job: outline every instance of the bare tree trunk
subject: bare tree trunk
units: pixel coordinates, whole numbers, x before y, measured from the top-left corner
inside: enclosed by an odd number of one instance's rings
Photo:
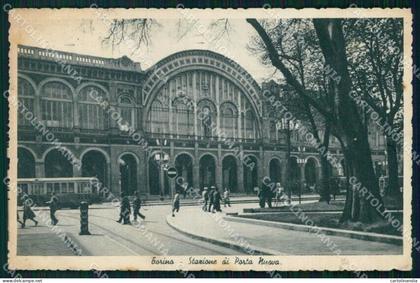
[[[328,203],[330,202],[331,195],[330,190],[330,178],[331,174],[329,166],[329,162],[326,157],[326,153],[322,153],[320,154],[321,166],[321,179],[320,202],[324,201]],[[322,145],[327,151],[329,147],[330,133],[330,127],[328,124],[324,133],[323,143]]]
[[[398,175],[398,168],[397,149],[397,145],[392,139],[388,138],[387,139],[387,156],[389,180],[388,195],[396,197],[400,196],[399,186]]]
[[[348,72],[348,66],[346,54],[346,48],[340,19],[314,19],[313,22],[319,41],[320,46],[326,62],[336,72],[339,82],[334,86],[335,92],[336,113],[333,113],[328,109],[320,105],[319,101],[308,95],[306,91],[281,60],[278,53],[265,29],[259,23],[256,19],[246,19],[253,26],[267,47],[269,58],[274,66],[282,72],[288,84],[295,88],[296,92],[320,113],[330,123],[339,129],[342,134],[342,138],[347,149],[347,154],[352,162],[353,174],[367,191],[369,196],[374,196],[382,205],[382,200],[379,194],[378,182],[375,176],[367,134],[355,103],[350,97],[351,83],[351,79]],[[344,215],[342,217],[367,223],[378,220],[379,212],[363,197],[359,198],[359,192],[351,190],[350,192],[353,196],[354,216]]]

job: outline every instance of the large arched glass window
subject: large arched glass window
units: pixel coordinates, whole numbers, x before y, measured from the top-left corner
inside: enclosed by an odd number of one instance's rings
[[[136,128],[135,117],[135,105],[132,99],[132,98],[127,95],[120,95],[118,99],[119,109],[122,120],[122,125],[125,125],[129,127]]]
[[[152,104],[149,113],[149,122],[150,120],[149,127],[149,131],[153,133],[168,133],[169,129],[168,124],[169,119],[169,115],[168,108],[164,107],[160,101],[159,100],[155,100]]]
[[[99,104],[103,101],[106,101],[107,99],[105,92],[101,89],[97,87],[92,86],[88,86],[83,88],[80,92],[78,102],[79,115],[80,127],[83,129],[93,129],[102,130],[106,129],[107,125],[106,113],[104,108]]]
[[[212,137],[213,135],[213,131],[217,126],[216,113],[216,109],[214,105],[211,101],[207,100],[203,100],[198,103],[198,113],[197,115],[198,119],[197,123],[198,127],[198,135],[208,138]]]
[[[244,117],[244,138],[249,139],[255,139],[256,137],[256,129],[255,122],[256,120],[252,110],[250,109],[249,109],[245,112]]]
[[[194,113],[192,108],[185,104],[181,98],[174,101],[172,109],[173,111],[173,119],[172,123],[173,123],[172,129],[174,134],[189,135],[193,135],[194,131]]]
[[[55,82],[49,82],[44,85],[41,91],[41,104],[42,118],[45,122],[47,127],[54,127],[69,128],[73,127],[73,105],[72,94],[70,88],[63,83],[54,81]]]
[[[237,111],[235,106],[229,103],[224,103],[221,108],[221,119],[222,117],[221,124],[221,128],[223,132],[227,137],[232,138],[236,138],[237,136],[237,128],[238,116]]]
[[[30,83],[27,80],[20,78],[18,80],[18,98],[19,100],[27,110],[27,112],[35,113],[34,112],[35,91],[34,89]],[[19,126],[25,126],[30,125],[30,120],[29,120],[24,117],[25,112],[24,114],[23,112],[18,110],[18,122]]]

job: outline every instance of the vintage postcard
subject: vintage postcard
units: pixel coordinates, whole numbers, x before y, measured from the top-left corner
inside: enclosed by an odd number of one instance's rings
[[[411,215],[412,167],[420,163],[420,158],[412,149],[412,17],[410,9],[272,9],[268,6],[257,9],[187,9],[180,5],[175,9],[103,9],[95,4],[86,9],[18,9],[5,5],[10,21],[10,90],[3,95],[10,105],[9,119],[10,135],[8,183],[9,187],[9,269],[96,270],[98,277],[107,277],[105,270],[177,270],[192,278],[195,271],[252,270],[265,271],[278,278],[278,271],[317,270],[349,270],[363,278],[366,270],[411,270]]]

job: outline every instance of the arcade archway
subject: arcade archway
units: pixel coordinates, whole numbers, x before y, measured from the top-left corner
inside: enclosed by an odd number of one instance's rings
[[[254,193],[254,188],[258,186],[258,163],[257,159],[253,156],[247,156],[244,163],[243,167],[243,171],[244,189],[247,194],[251,194]]]
[[[280,161],[276,158],[275,158],[271,160],[269,164],[270,180],[275,183],[281,182],[281,166]]]
[[[176,179],[175,185],[177,191],[182,191],[192,186],[193,178],[193,169],[192,165],[193,161],[191,157],[187,154],[181,154],[176,157],[175,162],[175,167],[177,171],[178,175]]]
[[[228,156],[223,159],[222,165],[223,175],[223,190],[226,188],[230,190],[232,192],[237,192],[237,169],[236,158],[232,156]]]
[[[200,188],[206,187],[215,186],[215,171],[216,165],[214,157],[210,155],[204,155],[200,160],[200,165],[199,163],[200,169]]]
[[[18,173],[17,171],[18,178],[35,178],[36,175],[35,170],[35,159],[32,153],[28,150],[24,148],[18,148]]]
[[[73,166],[69,159],[66,158],[63,153],[56,149],[53,149],[46,155],[44,163],[45,169],[45,177],[49,178],[66,177],[73,177]]]
[[[103,153],[99,151],[95,150],[90,150],[83,155],[82,160],[82,168],[81,172],[83,177],[96,177],[99,181],[101,183],[107,186],[107,162],[105,157]]]
[[[121,193],[127,195],[132,195],[138,190],[137,183],[138,185],[137,178],[137,161],[133,155],[129,154],[124,154],[120,157],[119,162],[120,175],[121,187]]]

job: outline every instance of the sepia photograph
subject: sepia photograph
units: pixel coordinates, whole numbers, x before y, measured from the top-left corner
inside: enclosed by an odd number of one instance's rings
[[[347,270],[364,279],[368,270],[411,270],[412,164],[420,164],[420,158],[412,149],[412,15],[409,9],[275,9],[268,6],[257,9],[187,9],[181,4],[175,9],[104,9],[93,3],[86,9],[9,9],[10,74],[9,109],[8,233],[9,267],[31,270],[149,270],[268,271],[275,278],[277,271],[320,270]]]

